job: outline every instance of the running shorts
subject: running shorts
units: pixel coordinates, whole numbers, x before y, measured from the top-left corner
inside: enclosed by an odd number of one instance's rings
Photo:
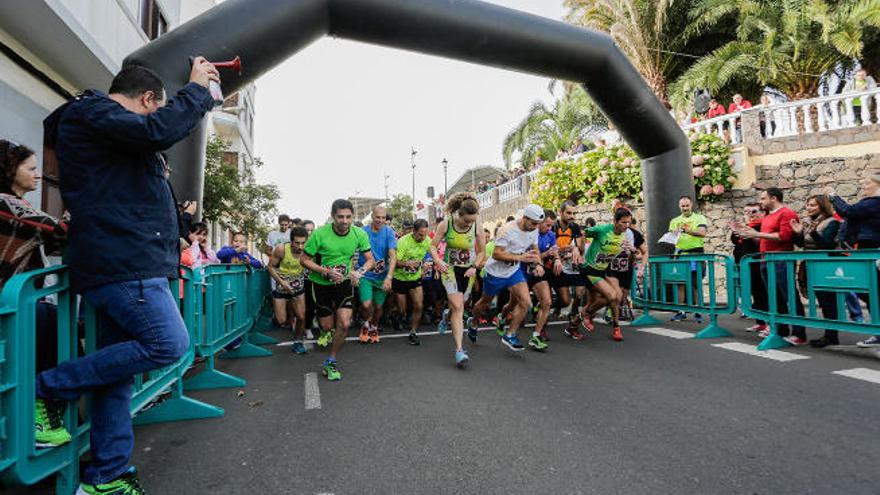
[[[505,278],[495,277],[488,273],[485,274],[483,289],[483,295],[486,296],[493,297],[503,290],[514,286],[520,283],[526,283],[526,278],[525,274],[522,270],[518,270],[509,277]]]
[[[470,281],[464,274],[472,267],[467,267],[453,266],[445,273],[441,275],[441,279],[446,290],[447,294],[461,293],[464,294],[467,290]]]
[[[312,288],[311,297],[314,304],[315,311],[317,318],[324,318],[332,316],[340,309],[352,309],[354,294],[351,281],[347,279],[343,282],[338,284],[327,285],[315,283],[310,284]]]
[[[396,279],[392,279],[392,289],[395,294],[408,294],[412,290],[418,288],[422,286],[421,280],[408,281],[404,281]]]
[[[552,288],[557,289],[563,287],[581,287],[585,286],[585,282],[583,278],[580,274],[569,274],[564,272],[557,275],[553,275],[552,272],[548,278]]]
[[[607,272],[604,270],[599,270],[595,268],[590,266],[581,267],[581,278],[587,288],[591,288],[607,276]]]
[[[360,301],[363,302],[371,301],[378,306],[383,306],[386,299],[387,293],[382,288],[384,280],[375,280],[363,277],[360,282],[358,290],[359,292]]]
[[[283,299],[288,300],[305,295],[305,276],[301,276],[296,278],[287,278],[286,281],[290,284],[294,291],[293,293],[289,293],[281,289],[281,287],[276,283],[272,292],[272,297],[275,299]]]

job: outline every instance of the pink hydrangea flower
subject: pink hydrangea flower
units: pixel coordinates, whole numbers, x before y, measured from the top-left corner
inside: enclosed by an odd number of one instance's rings
[[[725,189],[724,185],[720,184],[719,184],[712,186],[712,193],[716,195],[720,195],[724,193]]]
[[[601,158],[600,158],[598,162],[599,166],[605,167],[607,166],[609,162],[609,158],[605,157]]]
[[[703,196],[707,196],[712,194],[713,190],[713,189],[711,185],[703,185],[700,190],[700,195]]]
[[[693,170],[693,176],[699,178],[699,177],[703,177],[705,174],[705,170],[701,167],[694,167]]]
[[[692,158],[692,164],[695,166],[699,166],[703,165],[704,161],[704,157],[701,155],[694,155]]]

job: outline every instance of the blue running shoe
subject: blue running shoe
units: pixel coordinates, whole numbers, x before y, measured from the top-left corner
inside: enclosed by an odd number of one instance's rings
[[[467,330],[467,336],[474,344],[477,340],[478,335],[478,331],[476,325],[476,323],[473,317],[469,317],[466,322]]]
[[[512,335],[505,335],[501,337],[501,342],[511,350],[515,352],[523,351],[524,347],[519,340],[517,334]]]
[[[687,318],[687,313],[678,311],[674,316],[670,318],[670,321],[676,322],[686,320]]]
[[[455,356],[456,366],[459,368],[465,368],[469,361],[469,357],[467,353],[464,349],[460,349],[455,352]]]
[[[449,313],[449,309],[444,309],[440,322],[438,324],[437,329],[439,334],[443,334],[449,331],[449,318],[448,320]]]
[[[702,315],[698,313],[696,313],[694,314],[695,322],[698,324],[702,324],[704,320]]]
[[[291,349],[293,353],[298,355],[302,355],[307,353],[307,349],[301,341],[295,341],[292,345]]]

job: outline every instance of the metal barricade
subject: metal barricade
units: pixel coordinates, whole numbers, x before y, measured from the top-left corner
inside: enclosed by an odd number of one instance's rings
[[[67,268],[61,265],[16,275],[7,282],[0,294],[0,472],[4,481],[11,484],[33,484],[56,473],[56,494],[72,495],[78,487],[79,458],[89,447],[89,423],[87,414],[80,421],[78,401],[67,404],[63,419],[73,439],[70,443],[50,449],[36,449],[34,435],[34,416],[37,340],[39,331],[55,331],[58,339],[56,358],[59,363],[96,350],[98,318],[95,309],[84,303],[82,318],[77,315],[77,299],[70,289]],[[130,410],[137,424],[223,416],[223,410],[185,396],[181,380],[194,359],[194,347],[192,343],[187,351],[175,364],[134,377],[134,387]],[[192,342],[195,335],[191,317],[194,291],[191,274],[184,270],[183,282],[172,281],[171,288],[178,300]],[[48,304],[47,298],[54,299],[57,317],[53,327],[37,328],[37,305]],[[140,413],[144,408],[166,390],[170,390],[170,398]],[[181,287],[185,293],[179,298]],[[80,337],[83,343],[80,353]]]
[[[742,289],[741,306],[743,313],[749,317],[766,321],[771,333],[758,346],[759,351],[791,345],[779,334],[779,325],[801,326],[874,335],[880,335],[880,290],[880,250],[857,250],[853,251],[821,251],[768,253],[748,255],[740,261],[740,277]],[[868,306],[869,317],[863,322],[848,321],[847,317],[845,299],[849,293],[861,294]],[[750,296],[756,283],[766,284],[767,290],[767,308],[755,308]],[[837,315],[819,315],[821,297],[828,306],[836,306]],[[752,264],[759,264],[762,281],[753,280]],[[799,314],[798,303],[802,303],[801,295],[806,298],[807,305],[803,309],[803,314]],[[805,291],[801,294],[797,289],[799,279]]]
[[[208,389],[244,386],[248,382],[244,379],[216,370],[216,354],[225,348],[229,347],[223,354],[224,358],[270,357],[271,352],[250,342],[248,333],[253,326],[255,315],[250,312],[253,304],[248,286],[249,278],[248,274],[249,268],[243,265],[205,265],[194,270],[196,293],[195,324],[198,330],[195,345],[195,353],[205,359],[205,369],[184,382],[186,390]]]
[[[250,343],[258,345],[274,345],[278,343],[277,339],[264,335],[260,330],[269,328],[274,317],[274,313],[270,295],[270,284],[268,271],[264,269],[258,270],[250,270],[248,273],[248,289],[249,313],[254,316],[254,321],[249,336]],[[268,309],[270,317],[266,318],[267,314],[266,309]]]
[[[641,306],[644,313],[631,324],[637,326],[656,325],[661,322],[650,314],[650,310],[693,312],[709,315],[709,325],[696,334],[694,338],[716,338],[733,336],[728,330],[718,324],[718,314],[732,314],[736,309],[736,290],[728,289],[725,298],[719,298],[719,273],[724,273],[725,280],[732,284],[735,278],[733,261],[731,257],[718,254],[689,254],[672,256],[652,256],[644,272],[643,283],[633,285],[631,295],[634,305]],[[679,290],[684,287],[684,299],[680,301]]]

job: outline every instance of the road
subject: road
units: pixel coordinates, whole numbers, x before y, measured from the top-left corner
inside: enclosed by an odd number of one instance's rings
[[[722,347],[717,344],[757,344],[756,338],[740,331],[748,322],[729,317],[724,323],[737,330],[734,339],[710,340],[682,339],[664,328],[695,333],[693,324],[666,324],[654,333],[625,329],[625,342],[613,342],[605,325],[582,343],[562,338],[559,325],[552,328],[549,352],[512,355],[487,331],[471,349],[471,366],[465,371],[453,367],[450,336],[424,336],[420,347],[409,346],[404,339],[385,339],[377,345],[348,344],[339,355],[343,381],[331,383],[320,377],[307,402],[307,374],[319,374],[323,353],[295,356],[285,347],[274,347],[273,357],[221,362],[222,370],[248,379],[243,396],[235,389],[194,392],[192,396],[227,409],[222,419],[139,426],[134,461],[150,494],[502,494],[878,494],[880,487],[874,475],[880,455],[879,384],[867,380],[880,373],[880,361],[814,349],[788,349],[770,359]],[[860,379],[833,373],[856,368]]]

